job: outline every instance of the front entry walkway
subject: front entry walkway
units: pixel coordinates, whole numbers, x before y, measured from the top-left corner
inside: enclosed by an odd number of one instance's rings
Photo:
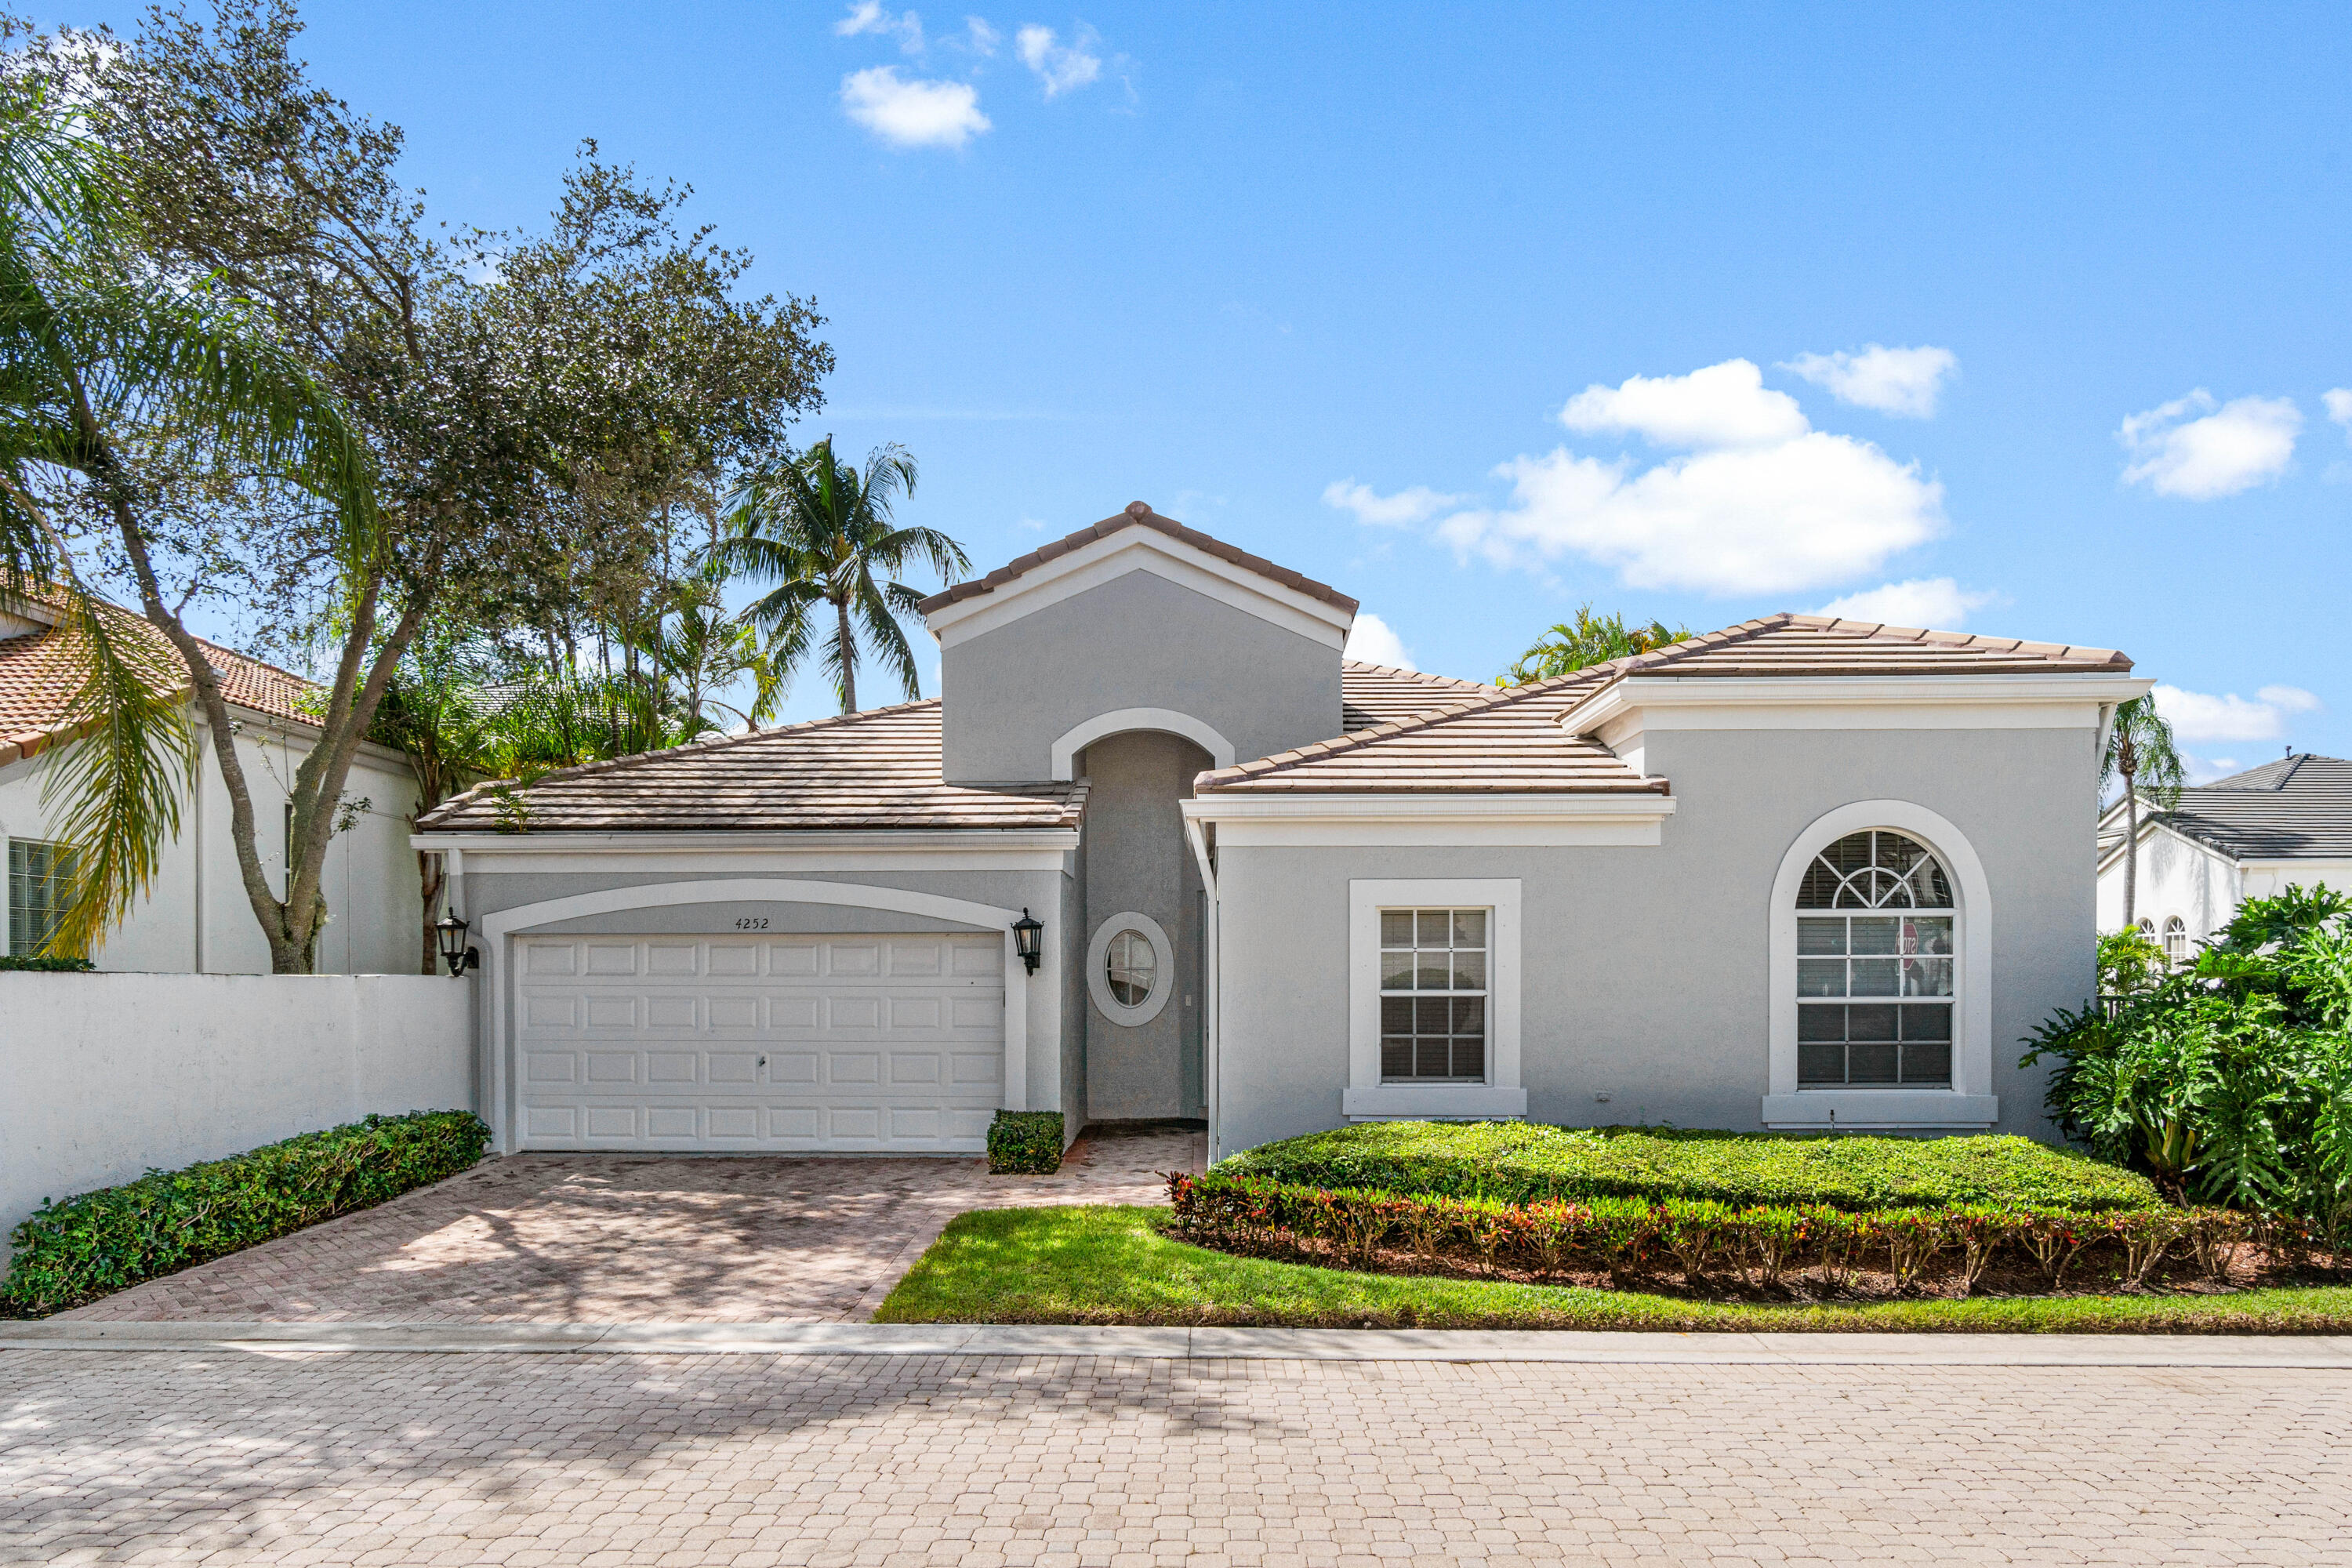
[[[507,1157],[386,1204],[111,1296],[60,1317],[103,1321],[593,1322],[863,1321],[950,1219],[968,1209],[1079,1203],[1155,1204],[1167,1201],[1160,1172],[1200,1170],[1206,1141],[1197,1131],[1153,1129],[1088,1131],[1055,1177],[992,1177],[977,1159],[529,1154]]]

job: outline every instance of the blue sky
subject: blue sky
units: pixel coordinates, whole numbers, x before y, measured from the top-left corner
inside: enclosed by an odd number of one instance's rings
[[[954,533],[982,568],[1140,500],[1354,594],[1422,668],[1487,679],[1580,602],[1706,627],[1849,599],[1880,617],[2125,648],[2167,687],[2189,750],[2210,766],[2352,747],[2352,668],[2340,634],[2352,469],[2352,340],[2346,299],[2352,13],[2328,6],[1090,6],[1084,11],[798,5],[609,5],[314,4],[306,49],[320,81],[408,133],[409,174],[441,217],[500,226],[543,213],[577,139],[697,188],[692,212],[759,256],[758,286],[815,296],[840,363],[808,435],[909,447],[923,479],[903,516]],[[822,712],[825,694],[804,680],[793,714]],[[47,20],[126,19],[107,6]]]

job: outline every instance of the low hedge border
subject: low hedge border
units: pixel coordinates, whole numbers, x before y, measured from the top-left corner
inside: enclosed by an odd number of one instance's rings
[[[2088,1212],[2155,1208],[2165,1200],[2147,1176],[2013,1135],[1927,1139],[1800,1133],[1741,1133],[1642,1127],[1573,1129],[1528,1122],[1443,1123],[1399,1121],[1365,1123],[1258,1146],[1218,1163],[1218,1172],[1330,1189],[1360,1189],[1486,1198],[1515,1205],[1553,1199],[1587,1202],[1602,1197],[1706,1200],[1740,1206],[1819,1204],[1853,1212],[1969,1205]]]
[[[1058,1171],[1064,1152],[1065,1121],[1062,1111],[1034,1111],[1021,1112],[999,1110],[986,1136],[991,1173],[1052,1174]]]
[[[2273,1251],[2308,1247],[2310,1233],[2296,1221],[2216,1209],[2151,1208],[2095,1212],[1969,1205],[1853,1212],[1825,1205],[1733,1206],[1706,1200],[1609,1197],[1511,1205],[1486,1199],[1321,1188],[1213,1173],[1169,1176],[1174,1235],[1195,1244],[1244,1254],[1305,1257],[1377,1272],[1385,1254],[1404,1253],[1423,1271],[1520,1269],[1539,1279],[1603,1271],[1617,1288],[1674,1272],[1686,1288],[1730,1285],[1771,1291],[1807,1283],[1829,1293],[1857,1294],[1864,1275],[1886,1281],[1880,1293],[1907,1294],[1933,1276],[1969,1294],[1998,1260],[2031,1265],[2048,1293],[2062,1289],[2068,1269],[2091,1254],[2114,1264],[2125,1289],[2144,1288],[2168,1259],[2191,1260],[2208,1279],[2225,1280],[2236,1244],[2251,1239]]]
[[[488,1127],[468,1111],[428,1111],[375,1117],[173,1172],[152,1171],[133,1182],[47,1203],[12,1230],[12,1266],[0,1286],[0,1308],[19,1316],[44,1316],[394,1197],[458,1173],[478,1161],[490,1140]]]
[[[16,954],[0,956],[0,973],[14,972],[35,973],[94,973],[97,967],[89,959],[79,957],[57,957]]]

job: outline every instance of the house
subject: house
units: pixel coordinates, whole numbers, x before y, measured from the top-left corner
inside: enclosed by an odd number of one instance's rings
[[[0,837],[7,841],[7,952],[36,952],[54,928],[61,889],[52,812],[43,800],[47,759],[77,741],[70,719],[74,685],[55,607],[37,599],[12,599],[0,606]],[[182,822],[148,893],[93,956],[101,969],[171,973],[259,973],[270,971],[268,949],[245,891],[231,837],[229,804],[214,753],[221,741],[195,709],[198,763],[181,802]],[[320,968],[349,973],[417,973],[423,955],[422,902],[417,863],[405,840],[417,794],[413,773],[400,752],[363,742],[344,795],[352,821],[331,844],[324,884],[331,919],[318,949]],[[289,787],[317,731],[302,710],[310,684],[295,674],[206,643],[236,718],[237,746],[259,825],[257,843],[278,891],[284,889]],[[114,611],[128,632],[161,637],[127,612]]]
[[[2207,784],[2185,788],[2169,810],[2141,795],[2135,924],[2160,942],[2174,963],[2184,962],[2231,918],[2243,900],[2274,894],[2292,884],[2352,892],[2352,761],[2291,752],[2283,759]],[[2104,931],[2123,927],[2126,805],[2120,799],[2103,815],[2098,828],[2098,922]]]
[[[478,788],[422,818],[415,845],[446,857],[453,901],[479,955],[485,1112],[507,1149],[976,1151],[999,1108],[1061,1110],[1071,1136],[1087,1119],[1205,1118],[1214,1153],[1370,1117],[1528,1117],[1559,1123],[2045,1131],[2039,1073],[2017,1067],[2019,1037],[2094,990],[2095,884],[2088,837],[2108,714],[2149,687],[2116,652],[1780,615],[1508,691],[1345,659],[1355,600],[1137,504],[920,605],[942,656],[942,697]]]

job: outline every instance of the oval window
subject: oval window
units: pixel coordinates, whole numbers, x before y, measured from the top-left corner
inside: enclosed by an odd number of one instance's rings
[[[1158,975],[1157,955],[1149,939],[1140,931],[1127,929],[1115,933],[1105,954],[1105,977],[1113,997],[1124,1007],[1141,1007],[1150,997]]]

